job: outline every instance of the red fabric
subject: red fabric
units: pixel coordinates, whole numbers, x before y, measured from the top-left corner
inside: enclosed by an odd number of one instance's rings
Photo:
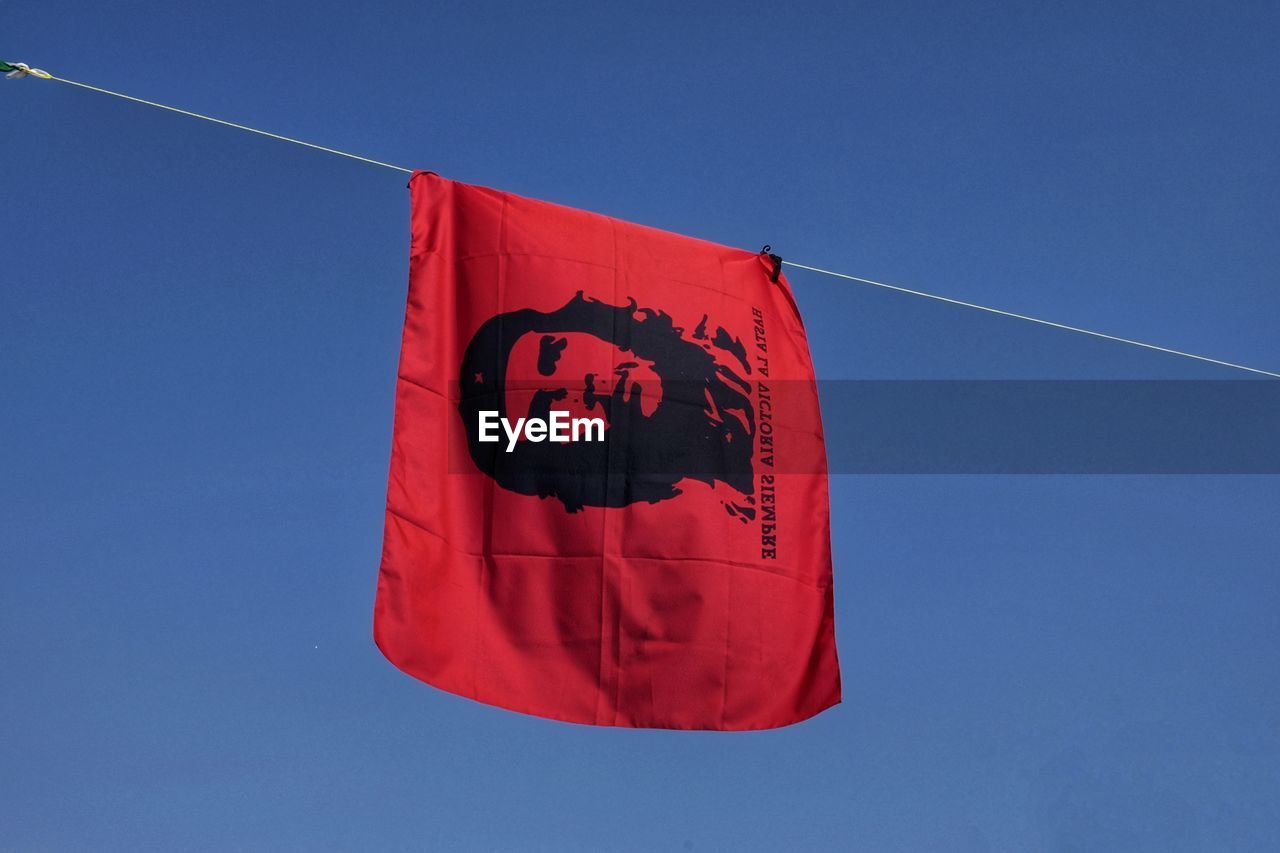
[[[407,673],[444,690],[497,706],[564,721],[617,726],[736,730],[777,727],[807,719],[841,699],[833,625],[827,478],[821,424],[807,339],[784,276],[772,283],[773,261],[760,255],[418,172],[412,178],[411,270],[398,382],[383,554],[375,610],[375,641],[389,660]],[[502,407],[511,420],[537,410],[540,399],[577,416],[608,413],[605,443],[539,444],[477,444],[476,408]]]

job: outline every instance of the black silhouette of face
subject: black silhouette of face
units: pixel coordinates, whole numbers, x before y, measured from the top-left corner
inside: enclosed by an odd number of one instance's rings
[[[524,494],[558,498],[571,513],[585,506],[618,507],[641,501],[653,503],[680,495],[679,482],[687,478],[711,484],[719,480],[746,496],[753,492],[752,459],[755,419],[749,384],[731,367],[717,361],[717,352],[731,355],[744,373],[750,373],[743,344],[721,327],[709,338],[706,316],[688,339],[664,312],[638,308],[634,300],[621,307],[586,298],[580,292],[563,307],[547,314],[527,308],[498,315],[485,322],[470,342],[460,367],[460,409],[473,461],[503,487]],[[511,453],[504,444],[478,441],[478,412],[491,409],[513,422],[519,417],[548,419],[552,409],[568,412],[570,417],[600,417],[606,421],[605,442],[518,442]]]
[[[662,382],[651,361],[641,359],[609,342],[583,332],[567,332],[563,334],[526,334],[516,341],[508,358],[505,387],[508,407],[515,416],[546,418],[548,408],[567,412],[572,417],[596,417],[609,422],[615,393],[640,416],[652,417],[662,399]]]

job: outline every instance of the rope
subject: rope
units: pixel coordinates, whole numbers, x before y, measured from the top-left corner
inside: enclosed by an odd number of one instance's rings
[[[784,265],[798,268],[860,283],[982,311],[1046,326],[1174,355],[1280,379],[1279,373],[1178,350],[1162,346],[1056,322],[934,294],[783,260]]]
[[[1280,378],[1280,372],[1274,372],[1197,354],[987,306],[790,261],[782,261],[783,265],[858,283],[890,290],[1076,333],[1273,378]],[[236,129],[405,173],[413,173],[412,169],[270,132],[210,116],[56,76],[22,63],[0,62],[0,70],[8,78],[31,76],[57,82]]]
[[[159,103],[79,82],[39,72],[46,79],[133,102],[271,138],[359,161],[411,174],[415,170],[366,157],[262,130],[237,123]],[[35,70],[31,70],[31,74],[39,76]]]

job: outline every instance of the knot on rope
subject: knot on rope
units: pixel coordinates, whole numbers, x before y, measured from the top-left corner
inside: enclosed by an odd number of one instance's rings
[[[42,79],[52,79],[52,75],[40,69],[34,68],[25,63],[11,63],[0,61],[0,72],[5,72],[6,79],[18,79],[29,75]]]

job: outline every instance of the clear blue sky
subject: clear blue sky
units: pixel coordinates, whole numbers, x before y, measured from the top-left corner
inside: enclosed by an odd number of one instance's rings
[[[594,729],[523,717],[442,694],[394,670],[372,645],[371,623],[407,262],[406,176],[37,80],[0,81],[4,137],[0,247],[0,850],[195,850],[1262,850],[1280,834],[1279,477],[837,477],[833,482],[837,613],[846,702],[802,726],[737,735]],[[417,3],[53,3],[0,6],[0,55],[75,78],[402,164],[752,249],[768,241],[788,258],[1274,369],[1280,368],[1280,52],[1280,10],[1268,3],[867,3],[726,5]],[[1230,378],[1225,370],[798,272],[792,274],[822,378]]]

